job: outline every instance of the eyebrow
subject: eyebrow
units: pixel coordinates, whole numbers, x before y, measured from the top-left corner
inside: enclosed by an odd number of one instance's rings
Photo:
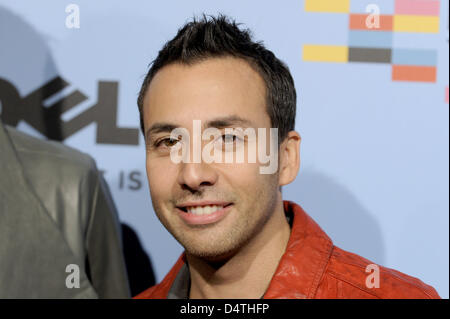
[[[235,115],[221,117],[206,121],[206,124],[202,123],[204,128],[211,128],[211,127],[220,129],[222,128],[235,126],[239,125],[242,126],[246,125],[247,126],[251,126],[252,122],[248,120]],[[166,133],[170,132],[175,129],[183,126],[172,123],[155,123],[147,130],[146,135],[146,139],[150,141],[150,136],[159,133]]]
[[[247,120],[235,115],[231,115],[233,116],[222,117],[207,121],[205,127],[208,127],[221,128],[240,125],[242,126],[246,125],[247,126],[251,126],[252,123],[248,120]]]

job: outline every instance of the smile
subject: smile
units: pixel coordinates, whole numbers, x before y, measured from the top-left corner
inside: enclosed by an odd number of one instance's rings
[[[220,206],[214,205],[211,206],[209,205],[205,206],[194,206],[188,207],[186,208],[188,213],[191,213],[197,215],[208,215],[214,213],[219,210],[224,208],[224,206]]]
[[[180,216],[187,224],[194,225],[202,225],[214,223],[224,218],[231,208],[232,203],[221,203],[206,202],[202,203],[187,203],[177,207]]]

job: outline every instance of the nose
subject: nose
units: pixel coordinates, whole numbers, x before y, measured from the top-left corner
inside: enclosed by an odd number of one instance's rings
[[[199,163],[180,163],[180,169],[178,177],[178,181],[179,185],[183,188],[188,188],[195,191],[199,189],[204,186],[210,186],[214,185],[217,181],[218,175],[216,171],[211,167],[211,165],[204,162]]]

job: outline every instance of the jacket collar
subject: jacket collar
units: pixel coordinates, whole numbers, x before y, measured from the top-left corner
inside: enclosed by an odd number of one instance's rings
[[[283,298],[284,299],[298,299],[313,298],[315,294],[332,252],[333,244],[331,240],[326,234],[306,213],[299,205],[289,201],[284,201],[284,205],[285,213],[293,219],[291,233],[286,250],[282,257],[274,275],[264,296],[265,299]],[[160,284],[152,288],[151,298],[167,298],[171,287],[180,270],[186,262],[186,257],[184,252],[179,258],[176,263]]]
[[[286,214],[293,214],[293,223],[291,233],[286,250],[269,285],[264,298],[269,299],[279,298],[292,299],[298,299],[313,298],[315,294],[332,252],[333,244],[331,240],[326,234],[306,213],[299,205],[289,201],[284,201],[284,207]]]

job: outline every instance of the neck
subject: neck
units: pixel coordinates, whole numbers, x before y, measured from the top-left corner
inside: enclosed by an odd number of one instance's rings
[[[284,214],[283,202],[280,200],[276,207],[276,209],[261,231],[234,255],[221,263],[212,263],[186,253],[191,279],[190,298],[213,299],[258,299],[264,295],[275,272],[281,258],[285,251],[290,235],[290,229]]]

